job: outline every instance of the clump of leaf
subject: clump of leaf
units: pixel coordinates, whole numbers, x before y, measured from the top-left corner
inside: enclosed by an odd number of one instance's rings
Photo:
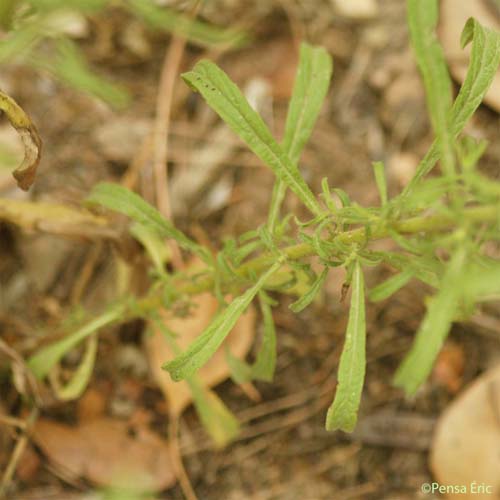
[[[441,49],[435,37],[438,10],[436,0],[407,0],[412,45],[422,74],[435,138],[408,185],[391,199],[383,163],[374,162],[374,179],[380,193],[380,206],[360,207],[340,188],[331,188],[325,178],[319,197],[311,189],[300,172],[299,157],[319,114],[334,66],[326,50],[303,43],[292,99],[289,106],[284,139],[278,142],[229,77],[211,61],[201,61],[183,77],[277,177],[266,226],[229,241],[217,255],[213,255],[176,229],[141,198],[115,185],[103,184],[96,187],[88,200],[125,214],[155,237],[175,239],[184,250],[201,256],[207,266],[195,274],[169,273],[162,266],[156,252],[151,257],[157,268],[156,281],[145,296],[122,303],[123,309],[109,311],[57,345],[35,354],[29,363],[40,377],[48,373],[42,358],[57,362],[65,351],[103,326],[120,320],[112,315],[154,317],[158,308],[172,306],[180,298],[210,290],[220,299],[220,311],[197,339],[184,351],[163,365],[174,380],[189,379],[217,350],[237,320],[254,299],[259,296],[265,332],[253,364],[228,358],[236,381],[271,380],[274,371],[277,340],[268,292],[301,290],[291,309],[297,313],[309,305],[320,292],[330,267],[343,267],[346,271],[345,293],[351,289],[349,319],[338,372],[338,387],[326,419],[326,429],[352,431],[355,427],[364,384],[366,331],[365,296],[374,301],[385,300],[412,280],[420,280],[434,290],[414,343],[395,376],[395,383],[412,395],[426,379],[453,322],[468,315],[478,303],[500,298],[500,261],[486,255],[485,245],[498,241],[500,222],[500,184],[481,175],[475,168],[486,146],[462,135],[465,126],[483,99],[500,63],[500,35],[470,18],[463,31],[462,45],[473,43],[468,73],[455,101]],[[282,199],[289,188],[310,213],[310,220],[290,225],[290,213],[282,217]],[[396,271],[389,279],[365,293],[364,268],[384,263]],[[399,250],[388,252],[374,250],[370,243],[383,238],[391,238]],[[317,276],[311,264],[313,259],[322,263],[323,271]],[[432,179],[426,176],[439,161],[441,169]],[[236,296],[228,305],[223,299],[227,292]],[[155,247],[148,242],[145,250]]]

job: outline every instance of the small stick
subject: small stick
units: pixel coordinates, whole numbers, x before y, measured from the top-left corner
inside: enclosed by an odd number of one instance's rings
[[[36,406],[31,412],[31,413],[26,421],[24,432],[18,441],[12,453],[11,457],[3,475],[0,485],[0,498],[7,498],[6,494],[11,482],[19,461],[27,445],[29,437],[29,433],[39,415],[39,411]]]
[[[26,429],[26,422],[20,419],[6,415],[2,414],[0,414],[0,423],[14,427],[16,427],[22,430]]]
[[[169,429],[168,434],[170,455],[176,476],[186,500],[197,500],[197,497],[183,463],[179,445],[179,415],[175,413],[170,415],[169,422]]]

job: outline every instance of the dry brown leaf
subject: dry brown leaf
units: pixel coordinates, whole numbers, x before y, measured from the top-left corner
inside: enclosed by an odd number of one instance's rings
[[[0,91],[0,110],[5,113],[9,121],[18,133],[24,145],[24,159],[20,165],[13,171],[13,175],[21,189],[26,190],[33,184],[38,166],[41,156],[42,141],[35,126],[28,116],[24,111],[11,97]]]
[[[77,426],[69,426],[47,419],[41,419],[35,424],[32,439],[43,451],[55,467],[74,477],[82,477],[100,486],[111,486],[148,491],[159,491],[167,488],[175,483],[175,476],[173,472],[168,443],[144,426],[132,426],[127,422],[104,417],[89,420]]]
[[[227,346],[233,355],[242,359],[248,352],[254,339],[255,317],[255,309],[251,306],[240,318],[222,346],[204,366],[197,372],[204,387],[209,388],[218,384],[230,377],[230,370],[226,362],[224,347]],[[146,339],[146,343],[152,374],[168,401],[170,411],[177,416],[191,403],[193,397],[186,381],[173,382],[169,374],[160,367],[175,356],[160,331],[155,330],[153,334]],[[187,317],[175,317],[167,312],[163,313],[164,322],[168,329],[178,334],[177,343],[182,350],[186,349],[209,324],[218,308],[217,299],[209,293],[205,293],[193,298],[194,306],[191,314]]]
[[[469,0],[461,2],[458,7],[456,0],[441,0],[441,18],[439,33],[446,57],[450,66],[450,70],[454,78],[462,83],[465,77],[469,61],[470,51],[470,46],[463,50],[460,48],[460,39],[462,31],[468,18],[473,17],[483,25],[496,30],[500,30],[500,23],[498,17],[494,15],[494,6],[488,7],[486,0]],[[498,72],[491,86],[484,99],[486,103],[497,111],[500,111],[500,72]]]
[[[496,367],[479,378],[464,391],[449,407],[439,419],[433,440],[430,463],[434,476],[440,485],[450,485],[465,486],[468,492],[451,492],[446,495],[448,499],[475,500],[498,498],[500,489],[500,367]],[[476,483],[476,492],[481,484],[491,488],[490,492],[477,493],[473,491],[472,483]]]

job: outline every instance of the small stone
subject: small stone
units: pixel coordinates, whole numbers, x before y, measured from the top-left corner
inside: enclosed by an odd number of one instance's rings
[[[379,10],[378,5],[376,0],[332,0],[337,13],[343,17],[355,20],[367,20],[372,19],[378,15]]]
[[[393,155],[389,161],[389,167],[390,175],[396,179],[400,187],[405,186],[412,178],[416,170],[419,161],[417,156],[411,153],[400,152]]]

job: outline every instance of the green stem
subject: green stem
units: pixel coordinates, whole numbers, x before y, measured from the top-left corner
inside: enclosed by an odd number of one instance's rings
[[[280,209],[284,199],[286,192],[286,185],[279,179],[277,179],[274,185],[270,207],[267,226],[270,233],[273,234],[279,219]]]
[[[422,232],[434,232],[452,228],[456,225],[456,214],[437,214],[432,215],[412,217],[398,222],[388,223],[371,230],[368,235],[365,228],[358,228],[340,234],[336,237],[337,241],[343,244],[364,243],[368,237],[370,241],[390,237],[390,230],[405,234],[414,234]],[[258,275],[273,264],[277,258],[269,252],[248,261],[235,269],[235,274],[244,280],[251,280],[253,275]],[[196,281],[186,277],[173,280],[173,287],[179,294],[194,295],[213,289],[214,284],[213,276],[206,276]],[[466,220],[470,222],[491,222],[500,218],[500,207],[495,206],[483,206],[464,209],[461,220]],[[285,247],[281,250],[288,260],[298,260],[316,255],[314,247],[306,242]]]
[[[0,28],[6,31],[9,31],[12,25],[15,4],[17,0],[2,0],[0,3]]]
[[[92,333],[105,326],[109,326],[140,317],[145,317],[164,307],[163,298],[157,287],[151,287],[150,292],[130,306],[128,298],[118,302],[106,312],[85,325],[72,335],[60,342],[43,349],[29,359],[29,366],[40,379],[46,375],[51,366],[58,362],[64,353]],[[456,214],[437,214],[413,217],[397,222],[389,222],[384,225],[380,224],[368,233],[365,228],[359,228],[341,233],[335,237],[341,244],[365,243],[367,239],[371,241],[390,237],[390,231],[396,231],[403,234],[411,234],[440,231],[455,228],[457,219]],[[235,273],[239,279],[232,278],[221,285],[227,288],[231,286],[241,288],[242,282],[251,281],[276,264],[276,254],[266,253],[247,262],[236,268]],[[195,295],[214,289],[214,275],[206,275],[199,279],[189,275],[172,277],[170,285],[178,297],[185,295]],[[464,208],[460,220],[472,223],[494,222],[500,220],[500,207],[495,205]],[[300,243],[280,249],[283,259],[289,261],[298,260],[316,255],[314,247],[307,243]],[[281,272],[285,283],[292,272]]]

